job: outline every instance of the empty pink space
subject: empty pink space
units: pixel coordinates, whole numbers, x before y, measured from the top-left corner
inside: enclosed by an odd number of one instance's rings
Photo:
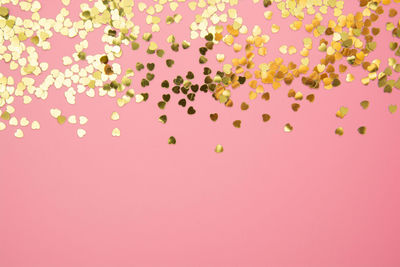
[[[229,110],[207,94],[199,95],[195,105],[197,113],[188,117],[186,110],[172,103],[162,113],[156,106],[165,89],[158,86],[162,81],[191,70],[202,80],[202,67],[198,66],[198,48],[203,41],[192,39],[190,49],[178,54],[167,49],[166,57],[175,57],[176,67],[170,70],[156,56],[156,77],[149,89],[149,102],[118,107],[114,99],[103,97],[90,98],[83,94],[73,106],[65,102],[63,90],[50,89],[47,101],[36,100],[30,105],[16,104],[18,115],[28,115],[30,120],[40,118],[41,131],[25,131],[24,139],[15,139],[11,126],[0,133],[0,267],[320,267],[400,267],[400,168],[399,151],[400,113],[389,114],[387,106],[393,104],[400,105],[399,91],[385,95],[375,82],[366,87],[359,82],[364,72],[359,68],[350,69],[358,81],[330,90],[312,91],[296,80],[291,87],[285,86],[275,91],[270,87],[271,101],[254,100],[247,112],[240,111],[239,104]],[[250,29],[257,24],[269,31],[272,22],[281,25],[283,31],[293,21],[282,19],[274,6],[274,20],[266,22],[262,5],[256,7],[251,1],[240,0],[237,9]],[[63,68],[61,56],[73,53],[76,40],[55,36],[52,51],[42,53],[51,68]],[[87,134],[82,140],[76,136],[77,125],[59,126],[48,110],[58,106],[64,113],[88,116],[89,121],[85,127]],[[294,33],[288,31],[270,40],[267,61],[279,56],[279,46],[283,44],[301,46],[306,31]],[[314,103],[304,103],[297,114],[291,110],[287,93],[290,88],[317,95]],[[194,16],[184,4],[176,11],[184,16],[175,33],[182,40],[190,40],[189,26]],[[124,47],[124,55],[119,61],[124,68],[133,68],[137,61],[148,62],[148,54],[131,52],[130,47]],[[382,47],[371,57],[387,59],[387,45],[392,37],[384,29],[388,17],[379,22],[382,28]],[[40,13],[45,17],[54,17],[62,7],[61,1],[43,1]],[[88,34],[89,50],[95,53],[102,53],[101,31]],[[232,95],[235,102],[248,101],[248,90],[242,87]],[[214,54],[222,52],[229,58],[235,56],[231,48],[223,44],[216,46]],[[348,106],[350,111],[344,121],[334,116],[340,106]],[[135,73],[134,82],[136,92],[146,91],[139,86],[143,73]],[[170,32],[165,30],[153,37],[163,44]],[[121,119],[117,122],[110,120],[111,111],[119,111]],[[156,119],[163,113],[168,113],[168,123],[164,125]],[[357,1],[346,3],[346,13],[358,7]],[[1,62],[1,72],[16,75],[5,63]],[[368,110],[362,110],[359,103],[368,99],[371,104]],[[294,126],[293,132],[285,133],[282,129],[287,122]],[[271,122],[262,123],[262,113],[271,113]],[[232,127],[232,120],[242,119],[242,129]],[[146,29],[145,18],[139,12],[136,20]],[[218,143],[223,145],[225,152],[218,154],[213,150]],[[344,127],[345,135],[339,136],[334,134],[336,127]],[[121,137],[112,137],[111,132],[117,126],[121,131]],[[210,55],[210,67],[223,67]],[[79,11],[79,1],[71,1],[71,10]],[[367,133],[361,136],[356,130],[361,126],[367,126]],[[168,137],[174,135],[177,140],[176,145],[168,145]],[[221,117],[213,123],[208,115],[215,112]],[[319,55],[312,60],[318,63]]]

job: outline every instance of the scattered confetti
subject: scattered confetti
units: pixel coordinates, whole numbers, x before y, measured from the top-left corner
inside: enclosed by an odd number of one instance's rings
[[[390,96],[400,89],[400,60],[400,25],[398,19],[398,1],[381,1],[359,0],[358,8],[348,15],[344,13],[345,1],[293,1],[255,0],[248,4],[248,8],[263,8],[261,19],[269,24],[249,26],[237,0],[215,1],[157,1],[153,3],[138,2],[135,10],[133,0],[106,0],[82,1],[78,15],[70,8],[70,0],[61,0],[64,7],[52,19],[39,16],[44,1],[7,1],[0,6],[0,24],[2,35],[0,41],[0,61],[12,71],[20,72],[20,78],[0,73],[0,129],[13,128],[15,137],[22,138],[25,134],[19,127],[31,126],[32,130],[40,130],[40,123],[36,119],[16,111],[18,97],[25,106],[37,99],[46,100],[53,90],[61,90],[66,103],[72,108],[82,96],[95,100],[99,97],[110,97],[120,109],[127,105],[156,101],[156,109],[166,114],[159,115],[158,121],[165,125],[169,117],[168,112],[172,106],[195,118],[205,114],[201,111],[207,107],[198,105],[197,99],[204,94],[229,109],[237,109],[250,114],[253,110],[252,105],[259,105],[258,98],[265,104],[269,101],[281,101],[271,94],[280,89],[290,100],[290,110],[299,113],[318,99],[318,89],[331,90],[345,83],[359,82],[360,86],[375,86],[384,94]],[[52,51],[52,36],[60,36],[74,40],[74,52],[58,56],[61,68],[52,68],[45,57],[39,57],[38,51]],[[86,116],[66,115],[71,109],[52,107],[50,113],[56,124],[86,125],[90,119]],[[301,45],[282,41],[276,49],[269,49],[270,39],[279,40],[281,32],[299,32],[303,35]],[[89,50],[88,32],[102,31],[103,51],[94,53]],[[145,54],[140,63],[134,59],[129,66],[120,66],[118,58],[138,55]],[[347,120],[349,108],[337,102],[336,118]],[[186,36],[175,34],[173,26],[190,20]],[[176,73],[176,67],[183,62],[191,69],[182,73]],[[106,111],[113,122],[121,118],[117,111]],[[275,16],[291,21],[289,27],[274,21]],[[358,103],[366,111],[374,100],[370,99]],[[386,58],[376,58],[373,52],[379,49],[385,51]],[[218,122],[219,114],[208,112],[211,121]],[[352,73],[355,66],[363,70],[360,78]],[[140,22],[134,12],[145,13],[145,21]],[[190,12],[180,12],[183,2],[187,2]],[[261,114],[263,123],[271,120],[271,114]],[[394,114],[397,110],[397,105],[388,105],[389,113]],[[86,130],[79,128],[76,135],[81,138],[86,135]],[[242,120],[236,120],[232,122],[235,128],[242,128]],[[292,132],[294,127],[288,123],[284,126],[284,132]],[[197,56],[187,57],[184,50],[194,50]],[[155,37],[161,32],[166,33],[167,38],[162,41]],[[378,25],[378,19],[386,14],[384,27]],[[379,37],[388,33],[393,39],[387,42]],[[29,13],[30,19],[20,18],[20,11]],[[236,97],[239,86],[244,93],[245,98]],[[343,127],[335,129],[335,135],[344,135]],[[167,73],[169,78],[157,81],[162,72]],[[111,136],[120,136],[120,129],[114,128]],[[362,126],[357,129],[360,134],[366,134],[366,127]],[[301,88],[293,88],[295,79],[301,82]],[[168,140],[168,144],[176,144],[176,139],[172,135]],[[203,71],[198,73],[192,65],[199,65]],[[224,150],[219,144],[214,151],[219,153]],[[141,24],[150,26],[145,33]],[[235,51],[233,57],[224,51]],[[168,14],[160,13],[167,8]],[[297,60],[293,55],[302,56]]]
[[[293,131],[293,126],[291,124],[287,123],[284,127],[284,132],[287,132],[288,133]]]
[[[24,136],[24,134],[22,130],[21,129],[17,129],[15,133],[14,132],[15,137],[19,138],[23,138]]]

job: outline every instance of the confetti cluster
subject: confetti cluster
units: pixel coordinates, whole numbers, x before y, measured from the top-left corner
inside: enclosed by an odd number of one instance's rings
[[[172,98],[177,99],[178,106],[190,116],[195,116],[198,108],[195,104],[198,94],[206,94],[229,109],[238,107],[243,111],[249,110],[253,100],[272,101],[275,90],[284,90],[292,101],[290,108],[293,112],[299,112],[304,102],[312,103],[316,100],[318,89],[329,90],[356,80],[351,70],[356,66],[365,72],[360,82],[365,86],[369,85],[378,86],[383,93],[390,94],[395,89],[400,89],[400,44],[400,23],[398,12],[400,0],[359,0],[358,9],[348,14],[344,13],[345,1],[327,0],[246,0],[249,9],[263,9],[263,25],[246,26],[246,17],[241,17],[241,11],[237,8],[239,0],[207,0],[187,1],[159,0],[149,1],[115,0],[81,1],[79,15],[69,11],[70,0],[61,0],[64,6],[54,18],[45,18],[40,15],[41,6],[47,1],[17,0],[0,0],[0,58],[2,69],[8,68],[14,75],[0,74],[0,131],[13,126],[15,137],[22,138],[28,125],[33,130],[40,130],[40,118],[31,121],[26,117],[16,118],[17,99],[28,106],[33,100],[46,100],[53,90],[62,90],[67,104],[74,105],[78,97],[96,98],[106,96],[114,99],[120,108],[131,104],[145,102],[151,97],[159,97],[156,109],[160,110],[159,122],[164,124],[168,123],[168,115],[163,112]],[[45,57],[40,59],[38,51],[52,51],[52,39],[56,36],[76,40],[73,54],[58,56],[64,67],[60,69],[50,66]],[[90,120],[83,114],[66,114],[58,107],[54,106],[49,112],[57,124],[78,124],[76,134],[80,139],[86,136],[85,124]],[[281,31],[300,32],[304,36],[301,47],[284,43],[274,52],[269,51],[269,40],[278,38]],[[184,73],[174,73],[175,61],[188,60],[178,55],[186,49],[195,49],[197,56],[189,63],[201,65],[202,72],[190,70]],[[91,53],[89,48],[88,33],[101,32],[101,42],[104,48],[101,53]],[[131,61],[131,66],[121,66],[117,60],[128,53],[146,53],[146,62]],[[156,84],[154,80],[160,63],[171,71],[172,77]],[[179,24],[186,20],[190,21],[180,39],[168,27],[172,24]],[[249,93],[247,98],[235,103],[232,97],[238,87]],[[344,119],[349,112],[349,107],[341,106],[334,114],[339,120]],[[115,122],[121,118],[117,110],[109,110],[103,114]],[[392,35],[392,41],[388,43],[379,42],[379,36],[384,30]],[[372,58],[370,54],[377,49],[385,49],[387,58]],[[273,118],[272,114],[259,114],[259,123],[267,123]],[[282,133],[293,132],[295,127],[289,122],[282,126]],[[236,57],[229,57],[222,53],[213,51],[220,47],[227,51],[233,51]],[[280,25],[273,18],[290,19],[290,27]],[[342,136],[346,131],[341,127],[333,128],[332,134]],[[169,33],[164,42],[156,42],[155,37],[162,33]],[[121,135],[120,128],[111,128],[110,136],[117,137]],[[361,125],[355,130],[362,135],[367,134],[367,126]],[[297,78],[302,82],[302,88],[293,89],[291,85]],[[370,100],[360,100],[360,109],[368,109]],[[218,123],[219,113],[211,113],[208,119]],[[293,55],[302,55],[298,62],[284,60]],[[233,120],[232,127],[239,128],[243,127],[241,120]],[[169,136],[166,143],[173,145],[177,143],[175,136]],[[388,106],[388,114],[397,112],[397,105]],[[377,26],[377,21],[384,19],[386,27],[381,29]],[[220,153],[224,151],[223,145],[217,144],[214,151]],[[138,19],[136,13],[143,13],[145,21]],[[178,13],[182,6],[191,11]],[[211,57],[215,57],[217,64],[210,62]],[[135,74],[143,78],[134,80]],[[152,30],[142,31],[143,26]],[[316,58],[318,64],[312,65]]]

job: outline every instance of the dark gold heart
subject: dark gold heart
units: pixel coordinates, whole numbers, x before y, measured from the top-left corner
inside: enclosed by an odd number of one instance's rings
[[[170,98],[170,95],[168,94],[164,94],[162,97],[165,102],[169,102]]]
[[[181,99],[180,101],[179,99],[178,105],[182,106],[183,107],[187,106],[186,105],[186,100],[185,99]]]
[[[249,109],[249,105],[247,103],[243,102],[241,105],[241,110],[245,111]]]
[[[271,116],[268,114],[262,114],[262,118],[263,122],[268,122],[270,120]]]
[[[241,121],[240,120],[236,120],[233,122],[233,126],[237,128],[241,128]]]
[[[216,113],[212,113],[214,114],[210,114],[210,119],[215,122],[216,121],[218,120],[218,114]]]
[[[191,115],[195,114],[196,112],[196,110],[191,106],[190,106],[187,111],[188,114]]]

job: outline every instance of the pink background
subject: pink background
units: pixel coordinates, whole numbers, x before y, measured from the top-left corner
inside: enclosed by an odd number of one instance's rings
[[[271,101],[247,100],[248,89],[243,87],[234,91],[235,108],[228,109],[214,101],[209,95],[199,94],[195,103],[197,114],[191,117],[175,103],[180,99],[175,96],[166,109],[168,123],[164,126],[156,120],[161,113],[156,105],[165,89],[158,88],[161,81],[193,69],[199,79],[201,68],[197,66],[198,48],[203,42],[196,39],[189,50],[176,54],[168,49],[165,58],[172,57],[176,59],[175,69],[168,69],[154,56],[131,52],[128,46],[121,62],[123,70],[139,61],[156,61],[155,78],[148,90],[143,90],[137,85],[145,72],[135,73],[135,92],[149,91],[151,97],[147,103],[132,103],[121,109],[117,107],[114,99],[97,97],[92,100],[84,95],[77,96],[77,105],[66,104],[63,94],[65,89],[52,90],[47,101],[35,100],[29,106],[16,102],[16,115],[40,120],[41,130],[37,132],[26,129],[24,138],[18,141],[13,135],[16,129],[10,126],[0,134],[0,267],[172,266],[244,266],[311,267],[328,266],[353,267],[400,266],[400,180],[399,147],[400,113],[390,114],[387,107],[390,103],[400,105],[399,91],[385,95],[375,82],[366,88],[359,81],[328,91],[323,89],[314,92],[317,100],[312,104],[303,101],[299,113],[291,111],[287,91],[292,88],[307,94],[312,92],[298,81],[291,86],[271,92]],[[276,12],[273,21],[267,23],[263,17],[264,9],[242,0],[238,8],[247,25],[259,24],[269,32],[271,22],[279,24],[282,30],[268,45],[267,61],[279,56],[278,47],[283,44],[293,44],[300,50],[305,31],[294,33],[286,29],[293,19],[281,20]],[[57,36],[52,39],[53,51],[39,54],[50,63],[50,68],[63,68],[61,56],[72,52],[76,41]],[[76,137],[76,125],[59,125],[49,114],[49,109],[57,106],[67,115],[86,115],[90,120],[84,127],[88,133],[82,140]],[[176,11],[185,17],[179,25],[162,26],[162,32],[154,37],[166,48],[164,39],[173,31],[179,40],[189,40],[188,24],[194,19],[185,7]],[[390,36],[383,28],[378,44],[379,53],[373,53],[369,58],[381,58],[386,65]],[[42,17],[54,17],[62,5],[55,1],[43,1]],[[102,46],[99,32],[89,35],[89,51],[100,53]],[[349,115],[343,120],[336,118],[335,113],[341,105],[350,107]],[[228,60],[234,54],[221,43],[212,54],[223,50]],[[110,121],[109,116],[116,109],[122,117],[118,122]],[[240,111],[239,103],[244,100],[252,105],[247,112]],[[273,117],[269,123],[261,123],[261,113],[270,113]],[[283,133],[283,125],[289,122],[295,127],[291,134]],[[207,115],[218,111],[220,118],[217,123],[211,122]],[[110,131],[115,127],[121,128],[121,137],[113,138]],[[367,125],[367,134],[363,137],[357,133],[357,127]],[[366,99],[372,103],[365,112],[358,104]],[[334,129],[340,126],[344,127],[344,137],[335,136]],[[213,150],[220,142],[226,151],[217,155]],[[232,120],[242,119],[242,129],[233,128]],[[167,140],[172,134],[178,139],[175,146],[168,145]],[[2,72],[19,77],[1,62]],[[354,11],[357,4],[346,2],[346,12]],[[364,73],[359,68],[351,69],[359,80]],[[144,25],[144,16],[136,13],[137,24]],[[216,71],[215,57],[210,56],[210,66]],[[315,52],[312,65],[319,60],[321,53]],[[379,25],[383,25],[389,20],[386,13]],[[76,10],[80,2],[74,1],[72,8]],[[169,9],[163,14],[173,14]],[[291,60],[298,61],[298,55]]]

